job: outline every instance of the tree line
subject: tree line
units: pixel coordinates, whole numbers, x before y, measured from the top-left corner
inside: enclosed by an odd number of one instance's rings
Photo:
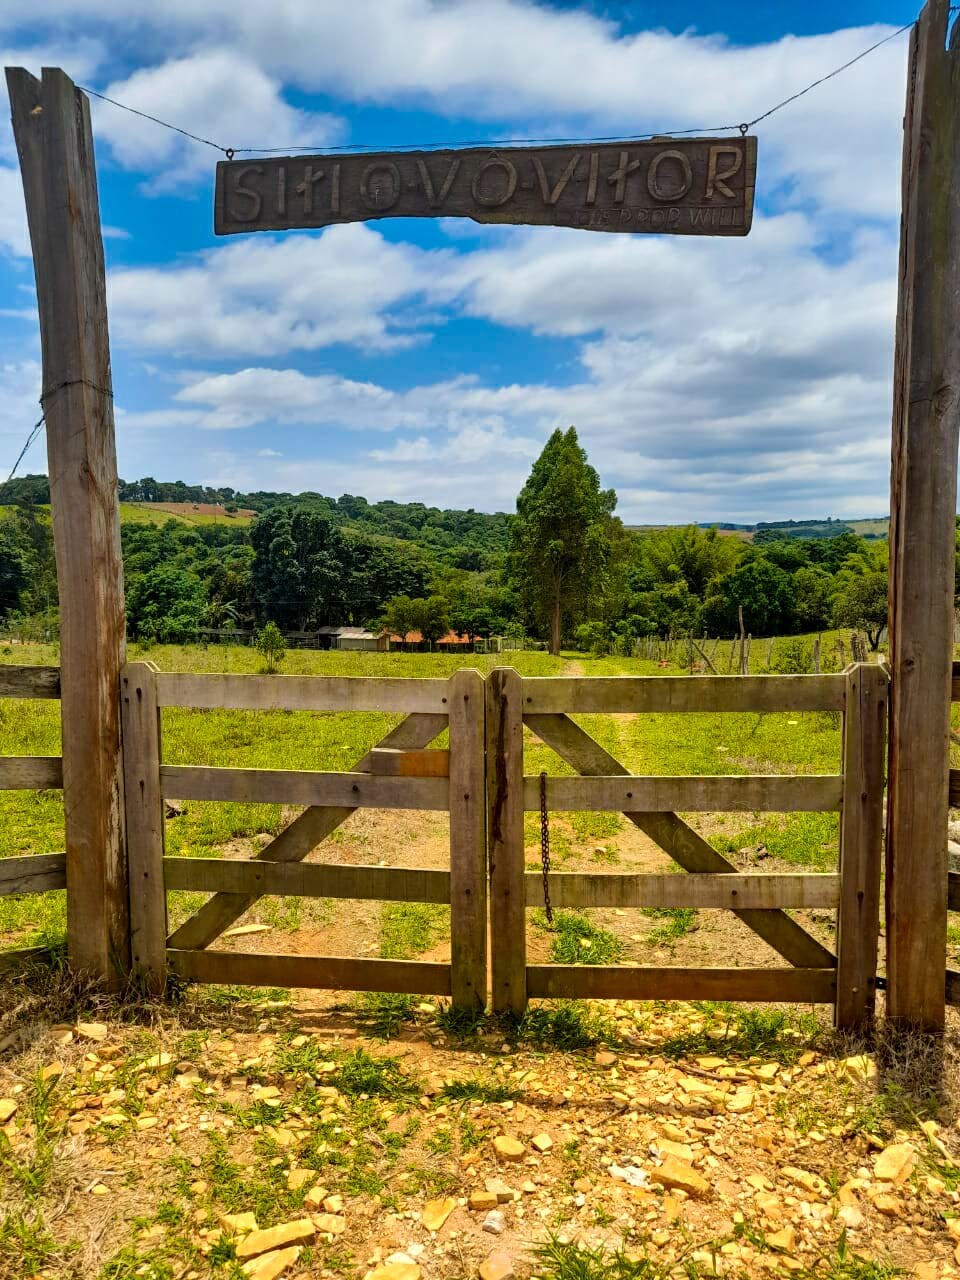
[[[310,631],[324,625],[359,625],[434,642],[451,630],[466,639],[522,633],[545,641],[553,653],[567,644],[597,652],[630,651],[637,640],[649,636],[733,636],[741,626],[752,635],[789,635],[839,626],[857,628],[876,646],[886,617],[887,549],[885,540],[864,540],[838,520],[756,526],[751,542],[737,529],[682,527],[631,529],[616,516],[617,494],[603,485],[572,428],[553,432],[519,494],[514,515],[442,509],[345,495],[335,499],[318,494],[254,494],[146,479],[120,483],[123,502],[220,502],[258,512],[252,523],[123,522],[122,535],[129,631],[133,638],[182,643],[198,639],[203,629],[248,629],[272,622],[283,632]],[[0,487],[0,617],[55,626],[56,582],[45,476],[28,476]]]

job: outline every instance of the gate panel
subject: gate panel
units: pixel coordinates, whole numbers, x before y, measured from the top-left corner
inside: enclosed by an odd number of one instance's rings
[[[186,979],[209,982],[318,987],[447,995],[460,1007],[475,1009],[486,1004],[487,943],[485,878],[484,709],[483,680],[478,671],[462,670],[448,680],[159,674],[147,663],[128,664],[122,676],[132,907],[138,923],[136,970],[152,989],[163,989],[168,969]],[[407,711],[408,717],[346,773],[161,765],[159,707],[173,705],[214,708]],[[349,897],[450,903],[452,963],[213,951],[205,949],[259,897],[272,893],[311,897]],[[298,864],[324,838],[360,807],[450,809],[451,870]],[[164,858],[162,808],[164,795],[209,800],[258,800],[311,805],[253,860]],[[215,895],[168,940],[166,936],[166,890],[190,887]],[[423,750],[449,724],[450,752]]]

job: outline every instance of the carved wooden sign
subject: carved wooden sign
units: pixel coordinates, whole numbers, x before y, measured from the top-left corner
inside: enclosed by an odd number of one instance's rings
[[[311,228],[391,217],[467,217],[481,223],[548,225],[612,232],[739,236],[749,233],[753,213],[757,139],[751,135],[728,138],[660,139],[641,143],[312,156],[230,160],[217,164],[214,231],[219,235],[264,230]]]

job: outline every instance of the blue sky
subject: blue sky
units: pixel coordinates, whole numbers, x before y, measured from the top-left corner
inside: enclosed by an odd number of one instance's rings
[[[93,102],[102,214],[105,227],[120,474],[255,488],[319,491],[506,510],[552,428],[574,423],[604,481],[620,493],[620,513],[630,522],[881,514],[888,506],[891,359],[895,299],[900,139],[908,35],[903,35],[759,127],[757,215],[746,240],[611,236],[549,228],[480,228],[469,222],[397,220],[311,232],[214,238],[211,227],[215,153],[105,104]],[[0,45],[6,65],[62,65],[78,82],[232,146],[458,143],[493,137],[635,134],[748,120],[911,19],[915,10],[896,3],[788,6],[778,3],[536,3],[526,0],[274,0],[268,5],[221,0],[33,0],[28,15],[0,8]],[[37,413],[40,371],[32,275],[13,140],[0,124],[0,472],[9,469]],[[41,439],[20,469],[44,470]]]

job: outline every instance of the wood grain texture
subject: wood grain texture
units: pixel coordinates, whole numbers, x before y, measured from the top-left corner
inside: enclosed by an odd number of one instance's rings
[[[954,38],[947,49],[949,0],[928,0],[912,32],[908,64],[903,153],[899,289],[895,353],[890,522],[890,597],[889,620],[891,688],[886,869],[887,1016],[921,1030],[940,1031],[945,1019],[943,971],[947,921],[947,855],[949,712],[952,684],[958,438],[960,433],[960,206],[956,193],[960,166],[960,59]]]
[[[699,676],[694,680],[687,676],[639,677],[528,677],[523,680],[523,714],[555,714],[785,711],[842,710],[844,687],[841,675],[774,675],[770,676]]]
[[[337,990],[391,992],[427,995],[450,996],[450,965],[432,962],[309,956],[292,954],[248,953],[201,950],[187,951],[168,948],[167,959],[169,969],[182,979],[215,984],[315,988]]]
[[[841,781],[840,775],[670,776],[627,776],[550,777],[547,782],[547,801],[550,811],[670,812],[678,810],[708,812],[756,812],[834,811],[840,809]],[[523,781],[523,801],[526,811],[540,811],[540,779],[531,775]]]
[[[834,1003],[837,973],[832,969],[812,969],[682,968],[666,967],[533,965],[527,967],[527,987],[530,998],[549,998],[663,1000],[709,1000],[803,1003]]]
[[[163,866],[164,850],[164,816],[160,785],[161,732],[156,669],[147,661],[126,664],[121,674],[121,706],[125,777],[125,800],[131,932],[131,970],[152,994],[162,994],[166,984],[167,905]]]
[[[309,807],[289,824],[277,837],[256,856],[255,861],[295,862],[306,857],[329,835],[355,812],[354,806]],[[167,943],[174,948],[189,949],[206,947],[256,902],[259,895],[218,893],[177,929]],[[447,715],[414,715],[408,716],[387,734],[378,745],[401,749],[424,748],[448,726]],[[357,772],[368,770],[371,762],[369,751],[354,765]]]
[[[60,668],[52,666],[20,666],[1,664],[0,669],[0,697],[39,699],[60,699]]]
[[[35,790],[58,789],[63,787],[63,775],[62,758],[58,756],[0,756],[0,790]]]
[[[15,135],[23,178],[39,308],[51,514],[59,590],[68,952],[72,968],[116,987],[124,983],[129,967],[129,913],[125,850],[119,683],[125,648],[124,604],[112,390],[103,254],[89,101],[60,69],[44,68],[41,82],[18,67],[6,70]]]
[[[408,751],[386,748],[374,748],[370,753],[370,765],[369,772],[388,776],[445,778],[450,776],[450,751],[437,749],[431,750]]]
[[[289,710],[294,711],[377,711],[385,713],[447,713],[447,679],[433,678],[351,677],[280,675],[233,675],[217,673],[161,673],[158,679],[158,695],[161,707],[178,706],[205,709]]]
[[[954,1007],[960,1006],[960,972],[955,970],[947,969],[945,975],[945,1003]]]
[[[960,872],[950,872],[948,875],[948,904],[949,910],[956,911],[960,911]]]
[[[784,908],[829,909],[838,906],[840,898],[840,877],[835,874],[770,873],[762,874],[671,874],[561,873],[550,874],[550,895],[554,908],[581,908],[596,907],[619,908],[773,909]],[[543,906],[543,882],[540,872],[526,872],[525,877],[527,907]]]
[[[737,871],[736,867],[719,853],[675,813],[627,813],[628,819],[653,840],[676,862],[688,872],[729,874]],[[627,770],[571,719],[563,715],[534,716],[524,717],[533,731],[563,759],[582,774],[627,774]],[[747,910],[734,912],[742,921],[792,965],[804,968],[824,968],[836,964],[833,954],[783,911]]]
[[[31,894],[66,888],[66,859],[63,853],[31,855],[0,859],[0,896]]]
[[[403,778],[346,772],[342,773],[294,770],[195,766],[160,766],[160,783],[163,796],[186,800],[217,800],[250,803],[274,803],[363,807],[390,809],[447,810],[449,782],[441,778]]]
[[[751,226],[756,170],[756,137],[675,138],[625,143],[596,144],[252,158],[219,162],[216,170],[215,231],[219,235],[265,230],[308,228],[393,217],[465,217],[481,223],[548,225],[612,232],[700,235],[746,235]]]
[[[162,866],[166,889],[245,895],[257,898],[267,895],[386,901],[402,901],[449,904],[451,895],[451,872],[438,869],[296,862],[285,863],[214,858],[166,857]]]
[[[491,995],[493,1011],[522,1014],[526,1007],[526,893],[524,879],[523,731],[521,675],[512,668],[496,668],[487,676],[486,695],[488,823],[488,868],[490,901],[491,971]]]
[[[837,999],[834,1022],[841,1029],[865,1027],[874,1017],[879,926],[882,853],[884,766],[889,681],[886,672],[876,665],[856,664],[845,673],[846,691],[843,727],[843,799],[840,830],[840,853],[841,899],[837,920]]]
[[[450,740],[449,763],[451,950],[451,978],[453,1006],[474,1012],[485,1008],[487,1003],[487,951],[485,693],[484,680],[479,671],[464,668],[452,675],[449,685],[449,722]]]

